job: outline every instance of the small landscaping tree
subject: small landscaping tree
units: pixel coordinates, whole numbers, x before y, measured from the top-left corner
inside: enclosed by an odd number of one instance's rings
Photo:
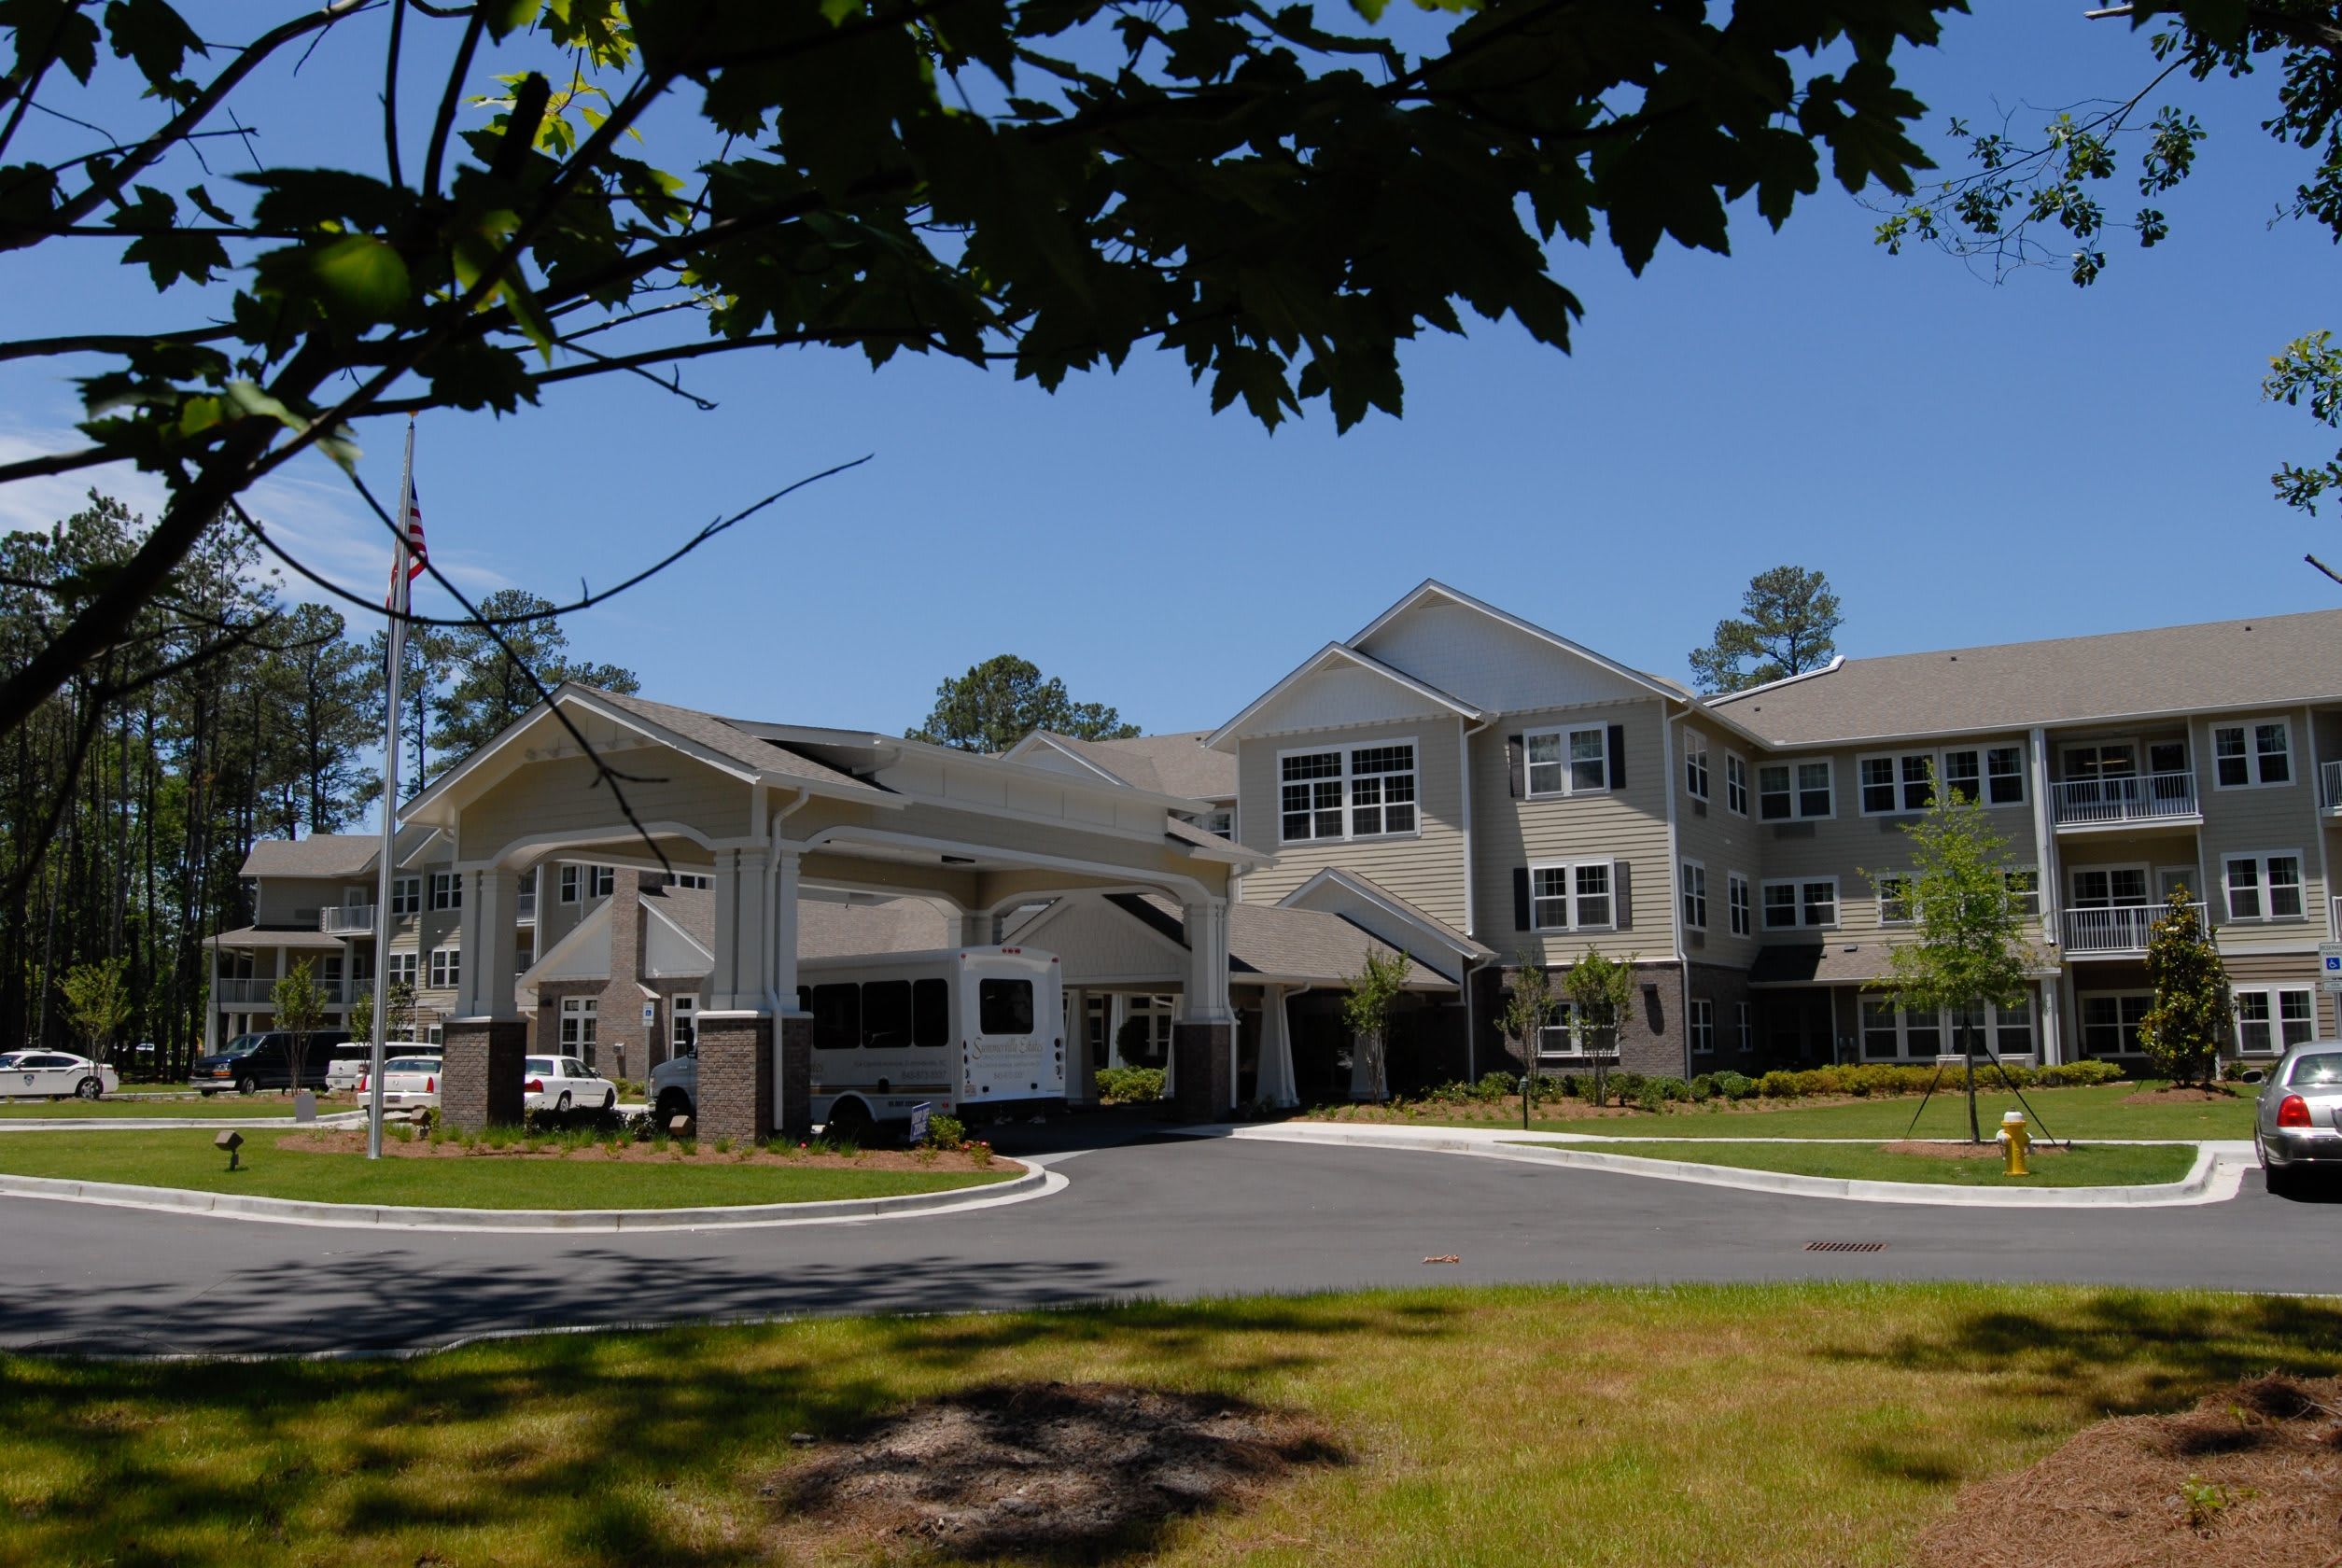
[[[129,983],[129,959],[125,956],[77,965],[67,971],[60,982],[67,1016],[77,1036],[86,1043],[92,1059],[103,1059],[107,1047],[133,1015],[133,1007]]]
[[[312,961],[305,959],[296,963],[272,986],[271,1001],[277,1026],[290,1034],[287,1057],[292,1089],[299,1090],[302,1082],[307,1036],[321,1027],[325,1012],[323,996],[314,978]]]
[[[1499,1022],[1507,1037],[1520,1042],[1522,1066],[1524,1126],[1536,1093],[1538,1045],[1542,1030],[1549,1024],[1557,1006],[1550,981],[1543,964],[1525,950],[1517,955],[1518,968]]]
[[[1390,1020],[1407,974],[1408,961],[1403,955],[1368,949],[1361,973],[1345,980],[1349,989],[1342,1007],[1344,1023],[1353,1036],[1356,1050],[1362,1054],[1367,1099],[1378,1101],[1388,1098],[1387,1047]]]
[[[1607,1056],[1616,1053],[1635,991],[1634,957],[1616,961],[1591,948],[1564,972],[1561,991],[1571,1005],[1587,1048],[1594,1054],[1594,1103],[1598,1106],[1607,1101]]]
[[[2211,935],[2184,886],[2172,890],[2164,914],[2153,922],[2144,961],[2154,997],[2139,1026],[2139,1043],[2153,1071],[2177,1085],[2210,1084],[2220,1047],[2234,1014],[2229,984]]]
[[[1983,806],[1957,791],[1942,790],[1930,768],[1928,810],[1920,820],[1902,826],[1913,854],[1909,875],[1864,873],[1883,899],[1905,903],[1919,940],[1892,948],[1888,976],[1868,983],[1905,1011],[1930,1014],[1951,1009],[1958,1022],[1971,1141],[1982,1142],[1975,1100],[1973,1013],[1984,1004],[2013,1005],[2024,998],[2028,957],[2020,896],[2006,868],[2008,845],[1986,820]]]

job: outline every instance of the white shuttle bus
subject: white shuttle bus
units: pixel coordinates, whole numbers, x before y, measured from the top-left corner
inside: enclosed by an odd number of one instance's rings
[[[801,961],[797,1004],[813,1016],[811,1114],[813,1121],[842,1128],[873,1123],[905,1123],[919,1103],[974,1123],[1062,1109],[1066,1099],[1066,1037],[1059,961],[1053,954],[1014,946],[985,946],[921,953],[876,955]]]

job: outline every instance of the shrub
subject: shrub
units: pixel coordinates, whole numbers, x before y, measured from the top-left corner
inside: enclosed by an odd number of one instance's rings
[[[1160,1068],[1102,1068],[1096,1072],[1096,1082],[1101,1101],[1110,1104],[1149,1101],[1162,1098],[1166,1082],[1166,1073]]]
[[[1758,1091],[1757,1081],[1736,1071],[1728,1071],[1715,1075],[1717,1092],[1731,1100],[1739,1101],[1754,1097]]]
[[[1607,1074],[1606,1091],[1622,1106],[1639,1099],[1647,1081],[1645,1075],[1638,1072],[1620,1071]]]
[[[2092,1059],[2045,1066],[2035,1073],[2035,1081],[2045,1086],[2083,1086],[2114,1082],[2124,1077],[2121,1069],[2113,1063]]]
[[[1689,1087],[1691,1099],[1696,1102],[1705,1103],[1719,1092],[1717,1075],[1709,1073],[1700,1073],[1690,1080]]]
[[[1692,1099],[1690,1085],[1682,1078],[1670,1075],[1655,1075],[1647,1082],[1646,1088],[1656,1087],[1664,1101],[1675,1103],[1688,1102]]]
[[[944,1150],[957,1150],[966,1141],[966,1127],[960,1118],[947,1114],[932,1114],[928,1123],[926,1144],[933,1148]]]
[[[1477,1098],[1484,1101],[1500,1101],[1516,1091],[1517,1080],[1510,1075],[1498,1071],[1492,1071],[1483,1075],[1471,1091]],[[1542,1089],[1551,1083],[1550,1079],[1540,1079],[1536,1086]]]
[[[1796,1098],[1802,1092],[1798,1085],[1798,1075],[1788,1071],[1775,1070],[1765,1073],[1758,1082],[1758,1091],[1763,1098]]]

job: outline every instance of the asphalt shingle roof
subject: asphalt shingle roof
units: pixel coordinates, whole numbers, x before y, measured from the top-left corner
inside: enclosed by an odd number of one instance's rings
[[[610,705],[658,725],[724,758],[757,770],[824,784],[834,789],[875,794],[885,792],[855,777],[771,741],[751,735],[716,715],[595,688],[582,687]]]
[[[2285,706],[2342,696],[2342,609],[2138,631],[1846,661],[1833,670],[1711,701],[1719,711],[1776,744],[1792,745],[2064,724],[2207,709]]]
[[[359,875],[372,867],[381,840],[376,834],[314,834],[299,840],[259,840],[252,845],[240,875],[246,877],[274,876],[328,877]]]
[[[1196,731],[1115,740],[1085,740],[1045,731],[1049,739],[1108,771],[1134,788],[1181,797],[1210,800],[1233,799],[1237,792],[1237,759],[1230,753],[1207,749],[1201,743],[1211,731]]]
[[[1451,991],[1453,983],[1336,914],[1272,905],[1238,903],[1228,905],[1230,973],[1337,982],[1360,973],[1367,952],[1407,959],[1406,986]],[[1115,894],[1107,901],[1185,945],[1184,924],[1179,905],[1162,895]]]

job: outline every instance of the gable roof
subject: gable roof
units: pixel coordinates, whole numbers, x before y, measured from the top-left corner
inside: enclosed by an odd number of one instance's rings
[[[1227,905],[1230,977],[1248,975],[1264,980],[1334,984],[1361,972],[1367,952],[1402,958],[1408,966],[1403,985],[1416,989],[1454,990],[1454,982],[1340,917],[1311,910],[1238,902]],[[1160,894],[1108,894],[1104,900],[1182,946],[1186,945],[1181,906]]]
[[[1319,870],[1278,901],[1277,907],[1306,909],[1330,890],[1346,891],[1401,923],[1420,930],[1436,943],[1452,949],[1460,958],[1478,961],[1494,957],[1495,950],[1358,873],[1343,867],[1328,866]]]
[[[1237,792],[1237,767],[1232,755],[1207,748],[1208,730],[1106,740],[1087,740],[1046,731],[1036,731],[1005,755],[1013,760],[1031,746],[1049,746],[1118,782],[1161,794],[1205,800],[1233,799]]]
[[[1433,579],[1427,579],[1347,640],[1353,649],[1363,645],[1378,632],[1428,598],[1437,597],[1478,612],[1504,625],[1586,661],[1620,678],[1665,697],[1681,701],[1691,695],[1679,685],[1615,661],[1587,647]]]
[[[373,868],[381,842],[379,834],[315,834],[297,840],[266,839],[254,841],[240,870],[241,876],[355,877]]]
[[[2342,696],[2342,609],[2135,631],[1844,661],[1824,670],[1712,700],[1710,704],[1774,744],[1789,746],[2060,725],[2217,710],[2293,706]]]
[[[1206,737],[1202,744],[1221,749],[1237,735],[1242,724],[1269,707],[1297,683],[1334,662],[1345,662],[1383,679],[1463,718],[1476,721],[1485,717],[1480,709],[1343,643],[1329,642],[1235,716]]]
[[[708,713],[590,687],[565,685],[561,691],[589,693],[610,706],[668,731],[674,735],[759,772],[826,787],[825,791],[881,794],[881,790],[772,740],[750,735],[731,721]]]

